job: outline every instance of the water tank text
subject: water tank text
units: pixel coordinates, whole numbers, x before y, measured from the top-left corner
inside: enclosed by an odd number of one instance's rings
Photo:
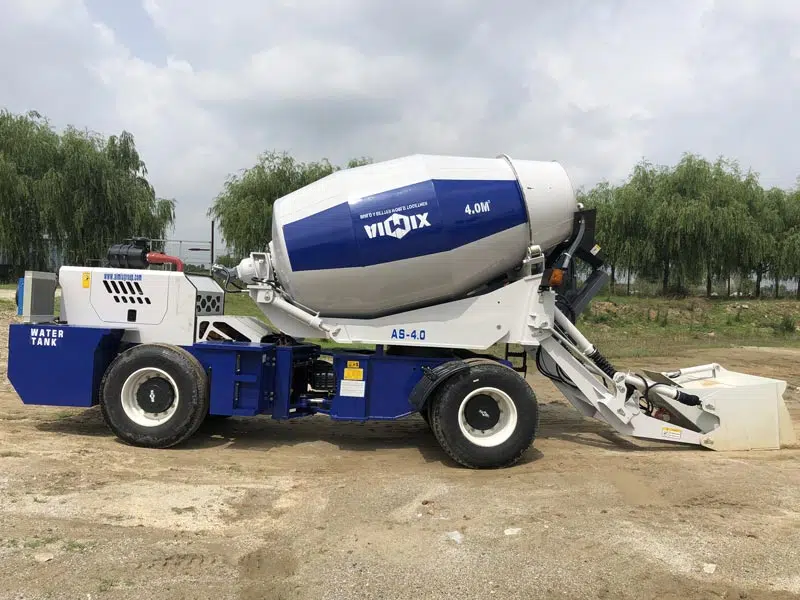
[[[58,340],[63,339],[64,335],[64,329],[44,328],[31,328],[30,333],[30,339],[31,345],[36,346],[56,347]]]

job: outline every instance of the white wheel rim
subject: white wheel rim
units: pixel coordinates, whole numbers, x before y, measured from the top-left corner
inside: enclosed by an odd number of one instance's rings
[[[126,415],[132,422],[144,427],[155,427],[166,423],[176,413],[180,398],[177,385],[172,377],[161,369],[148,367],[137,370],[126,379],[121,392],[121,405]],[[171,387],[174,395],[174,400],[167,410],[159,413],[147,412],[138,404],[137,393],[142,384],[148,380],[157,377],[166,380]]]
[[[507,441],[516,429],[518,418],[516,407],[510,396],[501,390],[493,387],[483,387],[473,391],[463,399],[460,405],[458,415],[459,426],[462,433],[471,443],[483,447],[495,447]],[[479,430],[472,427],[466,419],[465,410],[469,401],[479,395],[488,396],[496,402],[500,413],[497,423],[489,429]]]

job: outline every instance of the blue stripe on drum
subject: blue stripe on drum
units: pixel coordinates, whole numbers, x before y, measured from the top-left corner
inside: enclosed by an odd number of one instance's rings
[[[527,222],[526,208],[516,180],[428,180],[337,205],[284,226],[283,232],[292,271],[305,271],[361,267],[413,258],[448,251],[496,234]]]

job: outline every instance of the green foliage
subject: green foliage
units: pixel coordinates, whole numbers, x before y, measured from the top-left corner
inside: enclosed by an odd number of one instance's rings
[[[235,256],[244,256],[253,251],[265,251],[272,238],[272,207],[276,200],[341,169],[325,159],[319,162],[301,163],[286,153],[269,152],[259,156],[257,163],[239,174],[230,176],[225,182],[223,191],[216,197],[208,214],[218,222],[224,240]],[[362,157],[349,160],[345,168],[353,168],[371,163],[371,159]]]
[[[230,255],[225,255],[217,257],[215,262],[220,265],[228,268],[232,268],[238,265],[240,261],[234,257]]]
[[[70,127],[60,134],[56,133],[47,121],[34,111],[22,116],[0,110],[0,246],[7,254],[13,270],[46,268],[51,250],[60,251],[70,264],[85,264],[90,260],[104,257],[110,244],[134,236],[162,238],[175,222],[175,204],[173,200],[158,198],[146,178],[147,170],[136,149],[133,137],[128,131],[106,139],[96,134]]]
[[[704,284],[706,295],[712,296],[714,281],[726,284],[736,277],[742,279],[746,289],[750,278],[755,277],[755,295],[760,296],[762,279],[767,275],[775,281],[775,297],[779,294],[781,280],[800,279],[800,190],[763,189],[754,172],[743,172],[735,162],[722,158],[712,162],[691,154],[685,154],[674,167],[656,166],[644,160],[635,166],[626,181],[615,186],[603,181],[587,192],[579,191],[579,199],[587,206],[598,210],[597,238],[604,248],[612,277],[610,293],[614,293],[615,274],[621,269],[640,282],[658,282],[663,295],[685,295],[694,286]]]
[[[785,335],[794,334],[796,331],[796,321],[794,317],[790,315],[784,315],[781,320],[776,323],[773,328],[777,334],[781,335]]]

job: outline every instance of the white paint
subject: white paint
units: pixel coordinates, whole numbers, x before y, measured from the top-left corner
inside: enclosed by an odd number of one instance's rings
[[[121,405],[127,417],[136,424],[143,427],[156,427],[167,423],[177,411],[181,403],[181,399],[177,384],[171,376],[160,368],[143,368],[134,372],[125,380],[121,392]],[[154,378],[161,378],[167,381],[171,388],[174,395],[173,401],[164,412],[157,413],[146,410],[140,406],[137,395],[139,389],[147,380]],[[153,389],[150,393],[150,402],[158,402]]]
[[[473,444],[483,447],[496,447],[508,440],[515,431],[518,420],[516,406],[510,396],[502,390],[492,387],[481,387],[470,392],[461,402],[458,413],[458,423],[462,434]],[[467,421],[465,414],[466,407],[470,400],[478,395],[484,395],[493,399],[499,408],[499,419],[496,425],[490,429],[482,431],[472,428]]]
[[[424,339],[405,336],[401,344],[408,346],[486,349],[496,343],[517,343],[533,346],[537,345],[540,335],[550,335],[546,325],[553,322],[554,293],[538,293],[541,274],[521,279],[485,295],[454,301],[374,319],[348,319],[328,318],[320,320],[331,333],[327,335],[322,331],[309,326],[282,311],[273,303],[261,301],[270,298],[262,292],[267,286],[251,286],[250,290],[259,307],[274,325],[289,335],[299,338],[327,338],[340,343],[400,344],[392,334],[398,328],[410,331],[425,331]]]
[[[61,317],[71,325],[120,327],[126,329],[124,340],[134,342],[159,342],[190,346],[195,340],[197,314],[209,314],[208,310],[198,308],[198,296],[216,296],[221,306],[223,299],[223,289],[211,278],[174,271],[94,268],[66,266],[59,269],[59,282],[62,292],[62,310]],[[128,320],[129,310],[135,310],[135,323]],[[89,277],[88,288],[85,282],[86,273]]]

